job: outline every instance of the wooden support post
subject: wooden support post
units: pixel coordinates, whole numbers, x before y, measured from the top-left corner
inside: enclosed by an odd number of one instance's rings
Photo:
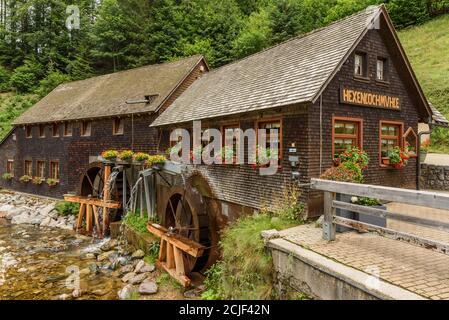
[[[175,261],[176,273],[181,276],[185,276],[185,269],[184,264],[182,251],[180,250],[175,246],[173,247],[174,251],[174,257]]]
[[[161,239],[159,254],[158,260],[161,262],[165,262],[166,261],[166,257],[167,243],[164,239]]]
[[[147,177],[144,177],[143,180],[144,189],[146,205],[148,215],[148,219],[152,218],[153,217],[153,213],[151,209],[150,196],[150,192],[149,183],[150,181],[151,183],[151,177],[149,182],[148,180]]]
[[[82,227],[82,223],[85,213],[86,208],[86,204],[81,203],[80,206],[78,218],[77,222],[76,231],[78,232]]]
[[[93,220],[92,211],[92,207],[91,205],[87,205],[86,222],[86,230],[88,234],[92,234],[93,228],[92,222]]]
[[[335,240],[336,236],[336,226],[334,223],[333,219],[336,214],[336,210],[333,206],[333,201],[337,200],[336,199],[336,194],[331,192],[324,192],[324,210],[323,233],[323,239],[329,241],[331,241]]]
[[[173,269],[175,266],[174,255],[174,251],[173,246],[171,243],[167,243],[167,260],[166,265],[168,269]]]
[[[140,198],[140,217],[143,218],[144,218],[144,206],[145,208],[144,201],[144,195],[143,197],[144,192],[143,179],[142,179],[139,184],[139,188],[140,192],[139,196]]]

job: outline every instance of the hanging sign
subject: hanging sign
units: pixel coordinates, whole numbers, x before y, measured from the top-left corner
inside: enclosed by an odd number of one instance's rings
[[[401,110],[400,102],[400,98],[398,97],[370,92],[342,87],[341,86],[340,95],[340,99],[341,103],[369,107],[397,110]]]

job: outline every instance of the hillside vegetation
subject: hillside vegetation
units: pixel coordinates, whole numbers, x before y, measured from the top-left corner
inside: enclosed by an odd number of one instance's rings
[[[399,34],[400,38],[422,87],[429,100],[449,119],[449,15],[445,15],[434,19],[422,25],[402,30]],[[432,150],[436,151],[449,153],[449,129],[437,129],[433,136],[433,141]]]

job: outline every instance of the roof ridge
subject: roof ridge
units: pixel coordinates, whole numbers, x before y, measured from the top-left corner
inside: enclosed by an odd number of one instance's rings
[[[381,9],[385,5],[383,4],[378,5],[370,6],[364,9],[354,13],[341,19],[334,21],[327,25],[322,27],[320,27],[303,34],[295,36],[291,38],[257,52],[250,55],[234,61],[230,63],[217,68],[210,71],[209,74],[219,70],[243,61],[271,50],[288,43],[297,40],[302,39],[306,37],[327,29],[336,24],[341,23],[349,19],[368,11],[371,8],[372,11]]]
[[[150,64],[132,68],[104,74],[97,75],[84,79],[77,80],[64,83],[54,89],[56,90],[61,87],[65,85],[77,83],[89,80],[101,78],[106,77],[113,75],[117,75],[134,71],[146,68],[158,66],[167,65],[178,62],[192,59],[193,61],[193,58],[198,57],[197,62],[198,62],[205,57],[201,54],[198,54],[187,57],[180,58],[176,60],[168,61],[160,63]]]

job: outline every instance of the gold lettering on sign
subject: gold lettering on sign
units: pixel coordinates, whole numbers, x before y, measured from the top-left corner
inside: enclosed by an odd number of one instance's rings
[[[341,93],[341,97],[342,103],[352,104],[373,107],[384,108],[396,110],[400,110],[400,98],[387,95],[359,91],[350,89],[342,88]]]

